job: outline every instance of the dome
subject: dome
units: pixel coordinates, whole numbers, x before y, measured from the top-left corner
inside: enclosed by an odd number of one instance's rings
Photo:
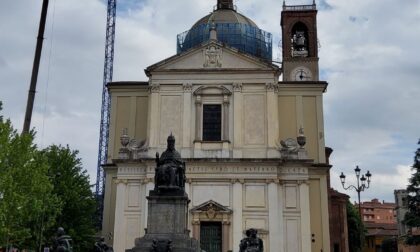
[[[248,25],[252,27],[258,28],[258,27],[252,20],[245,16],[231,9],[218,9],[203,18],[202,18],[198,21],[192,26],[191,30],[204,24],[209,25],[211,25],[213,22],[217,24],[243,24]]]
[[[268,61],[272,61],[272,36],[271,34],[260,29],[258,27],[252,20],[236,11],[231,1],[219,0],[217,7],[213,12],[198,20],[189,31],[179,34],[177,38],[177,52],[181,53],[200,45],[210,39],[210,30],[212,27],[216,27],[218,41],[226,44],[237,49],[242,52],[261,58]]]

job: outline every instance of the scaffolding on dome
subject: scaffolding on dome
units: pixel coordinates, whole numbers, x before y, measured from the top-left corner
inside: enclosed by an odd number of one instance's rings
[[[228,45],[237,49],[242,52],[258,57],[271,62],[272,60],[272,37],[271,33],[262,30],[256,27],[247,24],[229,23],[216,23],[217,39],[221,42],[228,44]],[[178,34],[177,39],[177,53],[182,53],[209,40],[211,24],[202,24],[188,31]]]

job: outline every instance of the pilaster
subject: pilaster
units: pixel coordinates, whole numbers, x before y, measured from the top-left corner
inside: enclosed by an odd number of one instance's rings
[[[226,141],[230,140],[229,137],[229,104],[230,104],[228,95],[227,97],[226,95],[223,100],[223,121],[222,140]]]
[[[267,97],[267,141],[269,150],[267,154],[267,158],[273,158],[278,157],[279,153],[276,149],[276,142],[279,138],[279,129],[278,106],[278,94],[277,96],[278,89],[278,85],[274,83],[266,83]]]
[[[155,147],[156,149],[159,145],[159,112],[160,108],[159,110],[160,85],[157,83],[152,83],[149,88],[150,96],[149,115],[148,113],[149,121],[148,127],[149,135],[149,141],[150,147]]]
[[[301,218],[301,233],[302,251],[311,251],[311,243],[310,212],[310,207],[309,203],[310,201],[308,181],[304,180],[305,181],[298,181],[299,183],[300,204]]]
[[[125,198],[127,184],[127,180],[116,179],[115,182],[117,184],[116,199],[115,219],[114,230],[114,238],[113,247],[115,251],[125,251],[126,224],[124,213],[125,203]]]
[[[182,128],[183,132],[182,137],[183,135],[182,144],[182,148],[190,148],[191,140],[191,120],[192,110],[191,106],[192,100],[192,84],[190,83],[184,83],[183,86],[183,114],[182,119],[183,117],[183,123]]]
[[[233,154],[233,158],[242,158],[242,153],[241,149],[243,144],[242,141],[242,132],[243,124],[242,126],[243,118],[242,119],[243,115],[242,116],[243,110],[243,100],[242,87],[242,83],[234,83],[233,86],[233,96],[234,100],[233,104],[234,108],[233,107],[234,124],[234,128],[233,133],[234,131],[233,146],[234,147]]]
[[[322,176],[320,179],[320,188],[321,194],[320,192],[321,204],[322,221],[323,245],[323,251],[326,252],[330,252],[330,246],[329,219],[328,196],[327,176],[326,178],[326,176]]]
[[[233,246],[239,244],[243,236],[243,184],[239,181],[235,181],[233,185]]]
[[[318,132],[318,147],[319,163],[326,163],[326,159],[324,149],[325,149],[325,145],[324,126],[323,105],[323,98],[322,94],[316,97],[317,111],[317,120],[318,126],[317,124]]]
[[[279,203],[278,186],[275,182],[277,181],[272,181],[268,184],[268,188],[269,220],[269,248],[273,251],[274,249],[279,252],[282,251],[282,244],[280,239],[281,235],[280,233],[281,227],[278,221],[283,218],[279,213],[279,208],[280,210]]]
[[[195,140],[197,141],[201,141],[202,139],[202,117],[202,103],[201,96],[197,96],[195,102]]]

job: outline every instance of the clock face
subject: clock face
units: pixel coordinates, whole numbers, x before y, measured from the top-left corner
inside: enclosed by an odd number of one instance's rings
[[[305,67],[298,67],[292,71],[292,80],[297,81],[308,81],[312,80],[312,74],[310,70]]]

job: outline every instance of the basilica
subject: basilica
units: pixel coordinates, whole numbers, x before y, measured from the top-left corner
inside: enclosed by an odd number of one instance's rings
[[[177,52],[171,57],[162,60],[144,69],[149,81],[112,82],[108,84],[111,101],[108,160],[104,168],[106,177],[103,219],[103,235],[111,238],[108,242],[118,252],[122,252],[133,247],[135,238],[143,236],[146,232],[148,211],[146,198],[155,185],[155,154],[165,151],[169,134],[176,138],[175,147],[185,162],[185,190],[190,200],[187,219],[190,236],[198,240],[202,249],[208,252],[237,251],[247,229],[255,229],[264,244],[264,252],[330,252],[328,193],[328,177],[330,166],[326,161],[323,118],[323,95],[326,91],[327,82],[319,80],[317,24],[317,7],[315,3],[307,5],[283,5],[280,22],[282,35],[282,65],[272,62],[272,34],[262,30],[249,18],[241,14],[231,0],[218,0],[213,11],[199,20],[187,31],[177,36]]]

